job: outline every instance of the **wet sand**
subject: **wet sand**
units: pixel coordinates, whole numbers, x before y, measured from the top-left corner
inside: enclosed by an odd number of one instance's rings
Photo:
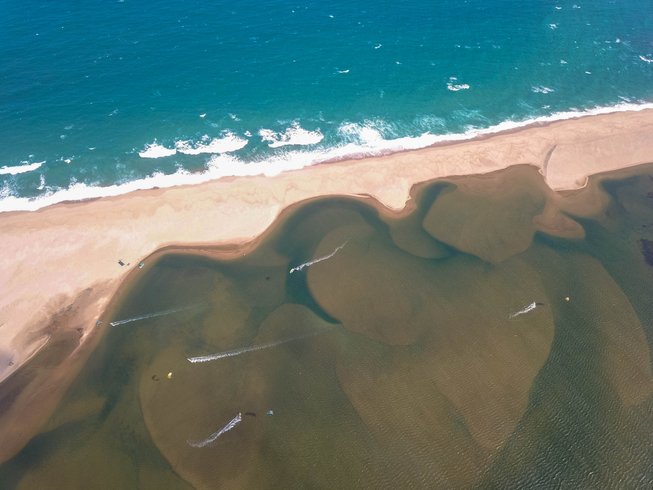
[[[561,212],[572,206],[577,215],[597,213],[607,201],[601,190],[590,187],[581,192],[555,194],[551,192],[584,188],[589,175],[653,162],[653,110],[636,112],[594,116],[533,127],[476,140],[390,155],[321,165],[272,177],[251,177],[221,180],[196,186],[136,192],[128,195],[86,202],[61,204],[30,213],[8,213],[0,215],[4,251],[0,264],[0,380],[4,380],[48,342],[54,334],[74,333],[75,341],[71,350],[83,358],[82,346],[91,346],[96,323],[129,273],[139,275],[138,262],[162,247],[180,245],[246,244],[262,234],[288,206],[319,196],[338,195],[368,196],[384,214],[407,212],[412,186],[438,178],[489,173],[520,164],[538,167],[550,189],[543,185],[540,193],[547,196],[545,209],[538,208],[545,200],[540,196],[518,196],[532,215],[532,225],[510,242],[510,254],[523,249],[537,230],[564,237],[582,237],[583,230]],[[62,374],[39,373],[38,382],[33,382],[0,415],[0,461],[6,460],[22,446],[46,416],[82,362],[61,361],[54,370]],[[473,253],[474,245],[452,227],[445,227],[450,236],[443,236],[438,229],[429,230],[445,243]],[[487,188],[487,200],[504,190],[492,187],[492,179],[481,177],[469,180],[471,188]],[[30,421],[23,421],[23,407],[34,404],[34,393],[41,393],[40,415],[32,409]],[[489,251],[487,261],[502,261],[502,251]],[[449,207],[457,201],[454,192],[442,204]],[[443,253],[425,246],[423,254]],[[407,339],[397,338],[392,343],[404,344]],[[227,254],[238,255],[243,252],[236,248]],[[10,432],[7,427],[25,427]],[[54,316],[66,321],[51,322]]]

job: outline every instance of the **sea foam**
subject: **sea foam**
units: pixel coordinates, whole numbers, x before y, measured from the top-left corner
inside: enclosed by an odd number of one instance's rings
[[[279,133],[273,131],[269,129],[261,129],[258,134],[264,142],[267,142],[270,148],[276,148],[291,145],[297,145],[301,146],[318,144],[324,138],[323,134],[318,130],[312,131],[307,130],[301,127],[298,122],[295,122],[283,132]]]
[[[189,140],[183,140],[175,142],[175,149],[180,153],[189,155],[208,154],[214,154],[227,153],[237,151],[243,148],[248,144],[248,140],[239,137],[228,131],[223,137],[210,139],[208,135],[204,135],[199,142],[195,143]]]
[[[448,82],[447,85],[447,89],[454,92],[462,90],[466,90],[470,88],[470,85],[466,83],[456,83],[458,79],[456,78],[458,77],[450,77]]]
[[[225,132],[221,137],[211,138],[207,135],[202,136],[199,141],[185,140],[179,140],[174,143],[174,148],[168,148],[156,142],[146,145],[144,149],[138,153],[141,158],[155,159],[168,157],[180,153],[188,155],[211,154],[219,154],[237,151],[245,147],[248,143],[247,139],[241,138],[230,132]]]
[[[0,175],[15,175],[32,171],[39,169],[46,161],[41,162],[29,163],[25,162],[21,165],[11,166],[6,166],[0,167]]]
[[[555,90],[549,87],[543,86],[539,85],[541,86],[534,86],[530,88],[533,93],[537,93],[546,94],[554,92]]]
[[[427,147],[437,143],[462,141],[541,123],[548,123],[591,115],[597,115],[621,112],[634,112],[653,108],[653,103],[639,103],[625,102],[612,106],[597,107],[581,111],[567,111],[519,121],[507,120],[495,125],[483,128],[472,127],[463,133],[436,134],[425,132],[419,135],[396,138],[385,138],[383,122],[345,123],[338,129],[345,142],[336,146],[308,151],[290,151],[257,161],[247,162],[228,154],[213,155],[207,163],[204,171],[192,173],[182,168],[171,174],[156,172],[147,177],[109,186],[95,186],[74,182],[67,188],[53,189],[36,198],[19,197],[12,195],[13,189],[7,187],[0,197],[0,212],[27,210],[31,211],[64,201],[74,201],[125,194],[140,189],[167,188],[179,185],[198,184],[228,176],[249,176],[256,175],[273,176],[288,170],[297,170],[317,163],[348,158],[358,158]]]
[[[144,150],[138,153],[141,158],[146,158],[153,159],[167,157],[176,154],[176,149],[172,148],[167,148],[155,142],[145,146]]]

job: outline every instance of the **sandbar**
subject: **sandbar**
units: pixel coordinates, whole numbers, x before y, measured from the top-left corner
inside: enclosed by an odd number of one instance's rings
[[[79,335],[78,357],[71,365],[79,366],[84,356],[79,353],[82,346],[92,347],[97,322],[128,275],[139,273],[138,264],[157,250],[172,246],[246,245],[264,233],[285,208],[315,197],[340,195],[365,197],[385,212],[400,213],[410,208],[411,190],[418,184],[448,177],[491,173],[516,165],[532,165],[539,169],[551,189],[562,195],[585,188],[589,176],[653,162],[653,108],[636,111],[589,116],[526,127],[521,129],[470,140],[380,156],[326,163],[270,177],[260,176],[225,178],[197,185],[138,191],[123,195],[80,202],[62,203],[31,212],[10,212],[0,214],[3,253],[0,259],[0,384],[46,344],[54,334],[52,319],[57,316],[56,329],[63,331],[76,331]],[[21,419],[20,403],[0,409],[0,463],[16,452],[31,431],[26,429],[9,433],[4,430]],[[65,388],[64,374],[52,376],[60,386],[50,386],[49,396],[53,399]],[[243,249],[234,248],[231,253],[243,253]],[[32,398],[21,403],[34,403],[36,399]]]

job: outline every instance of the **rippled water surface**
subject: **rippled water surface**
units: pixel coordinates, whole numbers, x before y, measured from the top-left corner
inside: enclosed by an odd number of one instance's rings
[[[254,252],[227,260],[181,250],[164,254],[141,271],[107,326],[102,342],[40,435],[0,470],[3,485],[19,488],[182,488],[448,488],[491,487],[645,488],[653,484],[653,380],[651,366],[653,267],[645,252],[653,239],[653,174],[608,181],[592,190],[609,196],[610,204],[600,215],[581,215],[572,204],[549,221],[566,225],[543,234],[539,215],[554,202],[534,169],[514,168],[501,173],[432,184],[419,191],[416,211],[400,219],[379,215],[372,206],[352,199],[326,199],[305,203],[286,214]],[[560,229],[577,231],[574,239]]]

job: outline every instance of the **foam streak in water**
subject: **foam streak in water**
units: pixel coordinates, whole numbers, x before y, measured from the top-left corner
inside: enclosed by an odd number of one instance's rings
[[[319,335],[325,333],[331,329],[322,329],[324,330],[309,333],[285,339],[231,350],[219,353],[204,356],[192,357],[186,359],[191,363],[200,363],[207,362],[230,357],[234,357],[246,353],[258,351],[278,346],[286,343],[303,339]]]
[[[192,447],[202,448],[208,446],[214,442],[225,433],[231,430],[237,426],[242,420],[242,415],[240,411],[239,413],[224,426],[220,429],[212,434],[207,438],[203,440],[199,441],[186,441]]]
[[[315,264],[329,259],[335,256],[339,251],[343,249],[348,242],[344,242],[344,243],[337,247],[333,252],[326,256],[315,259],[299,265],[290,269],[289,273],[292,274],[295,272],[301,271],[305,268]]]
[[[528,305],[522,309],[509,315],[509,319],[515,318],[516,317],[527,313],[533,310],[537,307],[537,303],[536,302],[532,302],[532,303]]]
[[[148,314],[143,315],[121,320],[118,320],[110,323],[111,326],[115,326],[122,325],[130,323],[137,321],[159,317],[191,309],[196,308],[196,306],[191,306],[189,307],[181,308],[165,310]]]
[[[20,162],[24,165],[10,166],[6,166],[0,167],[0,175],[15,175],[32,171],[37,169],[41,167],[44,161],[38,162],[32,163]]]

